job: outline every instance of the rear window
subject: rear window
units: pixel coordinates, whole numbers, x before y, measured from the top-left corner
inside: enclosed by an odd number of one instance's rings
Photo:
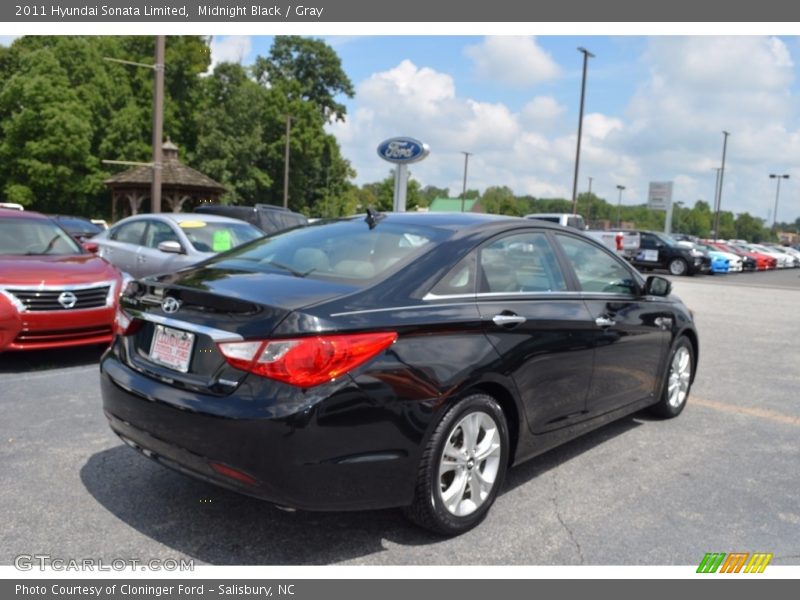
[[[63,230],[54,223],[48,220],[17,218],[11,219],[0,219],[0,255],[75,255],[83,253],[81,247]]]
[[[330,222],[319,222],[306,227],[273,234],[210,261],[206,265],[251,271],[276,272],[290,272],[294,275],[313,278],[355,281],[367,281],[378,277],[391,270],[401,267],[432,247],[435,242],[449,235],[444,230],[387,223],[379,223],[372,229],[361,219]]]

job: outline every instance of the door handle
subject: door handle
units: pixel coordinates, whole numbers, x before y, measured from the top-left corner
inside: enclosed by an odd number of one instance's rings
[[[496,325],[501,326],[505,326],[518,325],[523,323],[527,320],[524,316],[509,314],[498,314],[493,317],[492,320]]]
[[[595,322],[598,327],[604,327],[602,328],[614,326],[616,324],[614,320],[609,317],[602,316],[595,318]]]

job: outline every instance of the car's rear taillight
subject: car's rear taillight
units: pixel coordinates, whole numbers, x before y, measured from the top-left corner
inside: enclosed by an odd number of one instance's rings
[[[135,333],[141,328],[142,321],[134,318],[129,315],[119,306],[117,308],[113,325],[113,331],[116,335],[125,336],[133,335]]]
[[[397,338],[395,331],[317,336],[289,339],[236,342],[222,342],[217,345],[229,364],[239,369],[300,387],[310,387],[332,380],[371,359],[391,345]]]
[[[615,237],[616,249],[618,251],[622,251],[624,248],[624,234],[622,233],[617,233]]]

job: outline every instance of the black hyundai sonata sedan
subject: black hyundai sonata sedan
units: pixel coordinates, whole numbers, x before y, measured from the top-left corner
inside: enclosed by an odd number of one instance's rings
[[[324,222],[262,238],[177,273],[130,283],[120,301],[114,342],[100,363],[104,409],[112,429],[129,445],[166,466],[284,507],[311,510],[347,510],[401,507],[414,522],[447,536],[461,533],[481,522],[501,489],[506,469],[605,423],[647,407],[664,417],[676,417],[685,406],[697,363],[698,337],[690,311],[670,293],[670,282],[657,276],[645,279],[627,263],[577,231],[538,221],[475,214],[369,213],[365,216]]]

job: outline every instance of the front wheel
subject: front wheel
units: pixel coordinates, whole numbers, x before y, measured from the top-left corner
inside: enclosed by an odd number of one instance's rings
[[[484,394],[475,394],[465,398],[446,411],[430,439],[420,461],[413,505],[405,509],[406,516],[420,526],[440,534],[451,536],[463,533],[476,526],[485,517],[494,501],[505,476],[509,453],[509,436],[503,410],[493,398]]]
[[[678,416],[686,405],[691,385],[694,366],[694,354],[691,342],[684,336],[678,340],[671,353],[668,365],[667,377],[660,401],[652,407],[652,412],[658,416],[665,418],[673,418]]]
[[[684,259],[680,258],[673,258],[668,265],[668,269],[671,274],[676,276],[687,275],[688,273],[688,264]]]

